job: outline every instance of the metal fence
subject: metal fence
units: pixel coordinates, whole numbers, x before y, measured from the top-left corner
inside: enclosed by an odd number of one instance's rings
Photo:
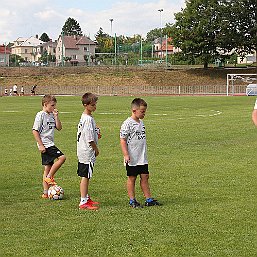
[[[81,95],[87,92],[91,92],[100,95],[164,95],[227,95],[227,85],[204,85],[199,86],[195,85],[181,86],[152,86],[148,85],[140,86],[110,86],[106,85],[96,86],[80,86],[64,85],[58,86],[38,86],[36,90],[36,94],[41,95],[47,94],[60,95]],[[234,85],[228,88],[229,95],[246,95],[246,85]],[[24,87],[25,95],[30,95],[30,87]],[[4,95],[4,87],[0,85],[0,95]]]

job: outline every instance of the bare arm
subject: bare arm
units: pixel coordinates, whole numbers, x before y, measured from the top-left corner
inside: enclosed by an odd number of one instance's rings
[[[62,125],[58,115],[58,111],[56,108],[53,113],[55,120],[56,124],[56,128],[59,132],[62,128]]]
[[[39,147],[39,151],[42,153],[44,153],[46,150],[43,144],[40,136],[38,131],[37,130],[33,130],[32,132],[37,143],[38,143]]]
[[[257,125],[257,109],[254,109],[252,113],[252,120],[256,127]]]
[[[121,138],[120,141],[121,148],[124,158],[125,163],[128,163],[130,161],[130,157],[128,151],[126,139]]]

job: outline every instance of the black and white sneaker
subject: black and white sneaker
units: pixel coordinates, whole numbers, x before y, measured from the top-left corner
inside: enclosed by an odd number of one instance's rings
[[[149,207],[150,206],[160,206],[161,205],[157,200],[153,199],[153,200],[149,202],[145,201],[145,206]]]
[[[135,200],[134,201],[130,203],[130,207],[133,208],[143,208],[142,204],[141,206],[140,203]]]

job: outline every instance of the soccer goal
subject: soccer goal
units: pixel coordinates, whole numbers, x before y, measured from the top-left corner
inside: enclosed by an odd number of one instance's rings
[[[247,95],[247,86],[250,84],[256,84],[257,82],[257,74],[227,74],[227,83],[226,94],[227,96],[231,95],[242,94],[242,92],[246,92]]]

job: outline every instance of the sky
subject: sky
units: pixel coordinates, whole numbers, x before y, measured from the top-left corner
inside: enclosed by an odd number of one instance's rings
[[[57,39],[61,32],[66,20],[70,17],[75,19],[79,24],[82,30],[82,33],[94,40],[94,36],[101,27],[106,34],[113,35],[123,35],[131,37],[135,34],[139,34],[145,37],[148,32],[153,29],[165,26],[165,23],[174,23],[174,13],[180,12],[185,6],[185,0],[100,0],[8,0],[1,0],[0,7],[0,44],[7,44],[14,41],[19,37],[28,37],[37,35],[40,37],[45,32],[53,41]],[[162,13],[157,10],[163,9]],[[109,19],[113,19],[112,23]]]

